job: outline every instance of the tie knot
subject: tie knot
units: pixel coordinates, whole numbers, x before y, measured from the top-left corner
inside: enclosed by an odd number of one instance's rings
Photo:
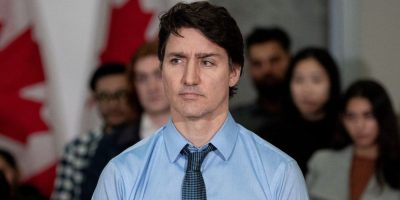
[[[190,152],[188,143],[181,151],[182,154],[187,156],[188,160],[187,171],[200,171],[200,168],[203,161],[209,152],[216,150],[216,147],[210,143],[209,144],[206,148],[201,151],[197,152]]]

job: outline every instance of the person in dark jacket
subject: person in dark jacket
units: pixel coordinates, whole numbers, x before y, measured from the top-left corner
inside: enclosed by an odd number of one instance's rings
[[[272,132],[276,124],[281,120],[282,108],[282,102],[284,95],[284,79],[290,59],[290,49],[291,43],[290,38],[284,30],[278,27],[257,27],[250,33],[246,39],[246,54],[248,62],[248,73],[257,92],[257,99],[249,104],[237,106],[232,109],[232,114],[236,121],[265,139],[270,131]]]

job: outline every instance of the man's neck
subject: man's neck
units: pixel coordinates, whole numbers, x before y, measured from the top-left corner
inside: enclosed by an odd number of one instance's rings
[[[197,147],[200,147],[208,143],[216,133],[221,127],[226,119],[228,114],[229,113],[225,112],[211,118],[200,118],[196,119],[190,118],[191,119],[185,118],[177,118],[179,117],[173,118],[174,124],[178,131],[190,142]]]

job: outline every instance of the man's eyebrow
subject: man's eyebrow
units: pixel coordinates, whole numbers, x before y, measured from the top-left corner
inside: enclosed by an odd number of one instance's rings
[[[166,57],[176,57],[181,58],[186,57],[184,53],[182,52],[173,52],[166,54]]]
[[[214,56],[217,57],[221,57],[221,55],[217,53],[197,53],[196,52],[195,57],[200,58],[210,57]],[[181,52],[171,52],[166,54],[167,57],[186,57],[187,55],[185,53]]]
[[[201,58],[216,57],[221,57],[221,55],[217,53],[199,53],[195,54],[196,58]]]

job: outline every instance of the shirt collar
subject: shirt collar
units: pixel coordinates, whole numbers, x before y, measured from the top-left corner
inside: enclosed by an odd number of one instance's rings
[[[164,139],[165,145],[169,159],[171,163],[176,161],[180,153],[184,146],[188,143],[186,139],[182,136],[176,128],[172,121],[172,119],[170,118],[164,130]]]
[[[229,112],[225,121],[222,126],[213,137],[210,142],[217,148],[216,153],[225,160],[229,159],[229,158],[232,153],[237,140],[239,128],[238,126],[232,117]],[[171,119],[170,119],[166,125],[164,135],[165,146],[169,157],[170,162],[175,162],[178,158],[182,149],[188,142],[179,132],[176,128]]]
[[[212,143],[217,149],[217,154],[219,152],[224,160],[228,160],[233,151],[235,145],[237,140],[239,128],[230,113],[229,112],[227,118],[222,126],[217,132],[211,140],[210,143]]]

